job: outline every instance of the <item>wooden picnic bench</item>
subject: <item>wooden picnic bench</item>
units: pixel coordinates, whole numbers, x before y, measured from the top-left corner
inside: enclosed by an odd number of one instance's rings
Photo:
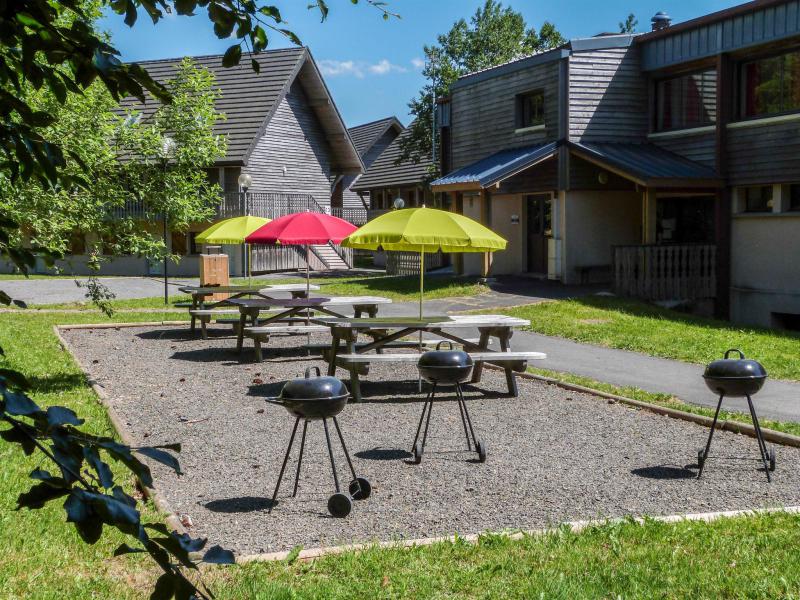
[[[528,325],[529,321],[503,315],[459,315],[446,317],[403,318],[392,317],[363,319],[355,318],[314,318],[313,322],[330,327],[333,342],[328,361],[328,375],[335,375],[337,366],[346,369],[350,374],[351,393],[355,402],[362,399],[359,376],[368,374],[369,363],[417,362],[419,353],[381,353],[382,349],[412,334],[427,333],[460,344],[475,360],[471,383],[480,383],[484,363],[501,365],[505,373],[509,396],[518,396],[518,390],[514,373],[525,369],[527,361],[546,358],[544,354],[536,352],[511,352],[510,343],[514,328]],[[480,335],[477,343],[454,333],[465,330],[477,329]],[[373,342],[360,344],[356,341],[360,332],[373,338]],[[489,348],[492,338],[499,340],[500,351],[494,351]],[[339,352],[343,345],[346,352]],[[374,350],[377,354],[369,354]]]
[[[254,343],[255,357],[257,362],[263,361],[261,343],[268,343],[271,335],[281,334],[294,335],[327,332],[328,328],[324,326],[316,325],[272,325],[270,326],[253,326],[245,327],[243,331],[243,336],[252,339]]]
[[[376,296],[354,296],[352,297],[322,297],[279,299],[253,298],[249,299],[243,298],[230,300],[230,304],[237,307],[240,313],[240,323],[237,338],[237,350],[241,355],[248,318],[254,327],[261,326],[267,326],[276,322],[291,320],[295,320],[299,317],[304,317],[309,326],[311,314],[317,312],[336,317],[343,317],[341,307],[351,306],[358,317],[364,314],[376,316],[380,305],[392,303],[390,299]],[[260,312],[272,308],[284,309],[263,320],[260,316]]]
[[[227,305],[230,300],[245,297],[252,297],[271,298],[274,293],[282,292],[291,294],[291,298],[302,298],[307,296],[306,284],[277,284],[268,286],[258,285],[206,286],[185,286],[178,289],[182,292],[192,296],[190,308],[195,309],[212,308]],[[205,298],[219,293],[226,293],[231,294],[230,298],[206,305]],[[320,286],[310,285],[309,290],[318,290]]]

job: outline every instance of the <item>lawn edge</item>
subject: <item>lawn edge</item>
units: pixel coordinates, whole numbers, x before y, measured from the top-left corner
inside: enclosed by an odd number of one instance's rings
[[[676,523],[688,521],[711,522],[727,518],[774,514],[778,513],[789,514],[800,514],[800,506],[781,507],[709,512],[637,517],[624,517],[571,521],[564,522],[555,526],[526,530],[492,532],[488,531],[476,534],[438,536],[423,538],[352,544],[304,549],[297,554],[296,559],[302,561],[312,561],[326,556],[377,549],[399,549],[426,546],[448,542],[466,542],[472,544],[478,543],[481,537],[487,535],[500,535],[512,540],[517,540],[527,536],[541,536],[557,532],[566,526],[572,533],[579,533],[586,529],[593,527],[634,522],[642,525],[650,521],[665,523]],[[237,556],[236,560],[237,564],[283,561],[294,554],[295,550],[277,552]]]
[[[120,439],[126,445],[132,447],[136,445],[123,425],[121,418],[112,404],[108,395],[101,385],[90,375],[88,370],[78,358],[62,335],[60,330],[79,329],[87,329],[83,324],[65,325],[54,324],[53,329],[59,344],[68,353],[83,375],[87,383],[95,393],[101,405],[105,408],[108,418]],[[166,500],[154,488],[144,485],[141,479],[137,477],[137,482],[145,497],[151,500],[159,512],[165,515],[164,520],[165,524],[181,534],[188,533],[182,523],[178,514],[174,511]],[[113,324],[103,324],[95,326],[95,328],[110,328]],[[167,324],[170,322],[159,322],[150,324]],[[123,324],[123,326],[130,326],[133,324]]]
[[[710,428],[713,423],[713,418],[630,398],[623,396],[541,375],[526,372],[516,374],[520,377],[536,380],[563,388],[572,391],[591,394],[658,414],[692,422]],[[795,447],[800,447],[800,436],[761,427],[761,431],[765,440],[778,444]],[[727,420],[718,420],[716,429],[756,437],[755,428],[751,425],[737,421]],[[495,365],[485,365],[485,367],[496,369]]]

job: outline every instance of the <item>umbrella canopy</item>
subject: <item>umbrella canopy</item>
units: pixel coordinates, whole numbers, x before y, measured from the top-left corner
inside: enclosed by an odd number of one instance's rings
[[[294,245],[309,245],[326,244],[330,242],[338,243],[357,229],[354,225],[342,219],[324,213],[308,212],[301,212],[283,216],[268,223],[246,237],[246,243]]]
[[[375,250],[420,252],[420,284],[419,317],[423,317],[424,275],[424,253],[434,253],[440,251],[448,253],[475,252],[492,252],[505,249],[507,241],[483,225],[463,215],[442,210],[423,207],[404,209],[388,212],[370,221],[351,235],[342,241],[341,246],[346,247]]]
[[[251,216],[242,216],[224,220],[216,223],[205,230],[196,237],[196,242],[204,244],[240,244],[245,243],[245,238],[252,233],[270,221],[269,219]]]
[[[263,244],[304,245],[306,252],[306,275],[307,285],[306,296],[310,290],[310,267],[309,246],[319,244],[338,243],[357,229],[354,225],[342,219],[331,215],[309,211],[300,213],[293,213],[271,221],[246,237],[245,241],[250,244]]]
[[[436,253],[440,251],[447,253],[466,252],[490,252],[506,249],[506,240],[478,222],[459,214],[437,209],[421,207],[390,211],[370,221],[351,235],[342,241],[342,246],[346,247],[376,250]]]

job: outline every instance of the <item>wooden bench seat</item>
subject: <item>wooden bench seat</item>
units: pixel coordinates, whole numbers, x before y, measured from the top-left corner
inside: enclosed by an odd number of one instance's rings
[[[420,340],[406,339],[404,340],[399,340],[385,344],[382,348],[389,348],[412,349],[420,347]],[[303,347],[310,351],[320,352],[327,361],[332,348],[331,344],[308,344]],[[422,347],[428,349],[434,348],[443,340],[435,339],[422,339]],[[363,342],[355,344],[355,348],[358,349],[365,347],[369,343]],[[468,343],[476,344],[480,341],[477,338],[464,340]],[[453,344],[454,347],[460,347],[460,344]]]
[[[269,341],[270,335],[278,334],[297,335],[328,332],[330,331],[328,327],[319,325],[294,325],[289,324],[285,325],[253,326],[244,327],[243,336],[253,339],[256,361],[261,363],[262,357],[261,344]]]
[[[468,353],[477,366],[480,362],[504,367],[510,395],[516,397],[518,393],[517,385],[512,372],[522,372],[526,370],[528,361],[546,359],[546,353],[527,351],[482,352],[477,351]],[[356,373],[366,375],[368,365],[372,363],[416,363],[420,358],[420,353],[406,353],[376,354],[372,353],[356,354],[337,354],[336,365]],[[480,375],[480,371],[475,369],[472,383],[478,383]]]
[[[239,311],[234,309],[191,309],[189,312],[191,319],[190,329],[193,333],[196,327],[196,321],[199,321],[201,325],[201,332],[203,339],[207,339],[207,324],[213,320],[217,322],[222,318],[231,317],[239,314]]]

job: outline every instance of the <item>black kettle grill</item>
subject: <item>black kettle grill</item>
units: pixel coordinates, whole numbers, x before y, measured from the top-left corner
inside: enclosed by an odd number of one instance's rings
[[[417,364],[420,376],[433,385],[426,399],[413,443],[413,461],[416,465],[421,462],[427,438],[433,403],[438,385],[454,385],[465,435],[467,440],[467,449],[472,452],[473,444],[480,462],[486,462],[486,450],[482,441],[476,437],[471,419],[462,393],[461,384],[469,379],[473,366],[473,360],[465,351],[452,350],[452,343],[449,350],[441,350],[442,344],[450,342],[440,342],[435,350],[426,352],[421,355]],[[419,439],[424,420],[425,424],[421,443]]]
[[[770,472],[775,470],[776,458],[774,447],[768,447],[764,441],[760,426],[751,397],[761,389],[767,377],[767,372],[758,361],[746,359],[744,353],[737,349],[731,349],[725,352],[723,359],[714,361],[706,367],[703,377],[708,388],[713,392],[719,395],[719,399],[706,446],[698,452],[699,478],[702,474],[703,469],[708,456],[721,405],[724,397],[746,397],[757,438],[762,461],[764,465],[768,482],[771,481]],[[739,358],[728,358],[733,353],[737,353]]]
[[[330,514],[335,517],[345,517],[351,512],[353,499],[360,500],[368,498],[372,492],[370,482],[365,478],[357,477],[336,417],[345,407],[349,397],[349,393],[344,383],[336,377],[321,377],[319,367],[309,367],[305,372],[305,377],[288,381],[284,386],[278,398],[265,398],[268,403],[281,405],[296,418],[287,449],[268,512],[274,507],[282,480],[294,442],[300,420],[304,424],[302,434],[295,481],[292,497],[296,497],[308,423],[313,420],[322,420],[335,484],[336,493],[329,498],[327,507]],[[341,492],[333,453],[327,419],[332,420],[342,446],[352,477],[347,494]],[[316,377],[311,377],[311,370],[316,368]]]

